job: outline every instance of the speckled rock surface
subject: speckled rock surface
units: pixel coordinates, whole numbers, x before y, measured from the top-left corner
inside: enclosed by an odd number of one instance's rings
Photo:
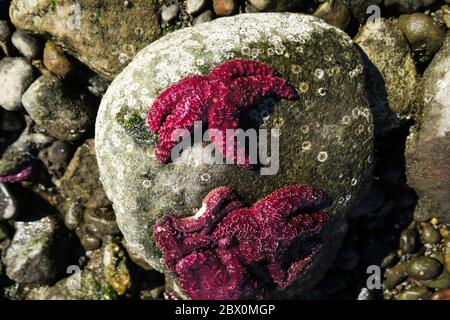
[[[329,265],[346,229],[345,216],[349,208],[360,199],[366,188],[367,177],[371,175],[373,132],[372,117],[364,91],[363,68],[359,55],[350,38],[341,31],[314,17],[287,13],[247,14],[221,19],[167,35],[140,52],[134,60],[112,83],[102,101],[96,122],[96,147],[101,179],[107,195],[113,203],[119,227],[132,251],[158,270],[164,271],[160,253],[151,237],[153,223],[166,212],[188,215],[200,207],[204,196],[216,186],[230,185],[250,204],[285,185],[310,184],[323,190],[334,200],[329,210],[336,218],[323,235],[326,245],[308,273],[280,294],[284,296],[293,296],[316,280]],[[258,171],[244,170],[234,165],[213,165],[196,163],[195,158],[203,148],[199,144],[183,153],[180,161],[163,166],[154,159],[154,146],[151,142],[144,120],[151,104],[164,88],[188,75],[207,73],[211,68],[223,62],[238,57],[258,60],[273,68],[299,90],[300,98],[295,102],[280,101],[262,127],[280,129],[280,168],[276,175],[261,176]],[[195,161],[184,161],[191,154]]]
[[[374,113],[376,129],[377,133],[383,133],[397,126],[399,119],[407,117],[412,111],[416,100],[417,74],[416,68],[406,39],[397,25],[395,21],[384,19],[379,19],[374,22],[366,24],[360,31],[355,40],[362,50],[365,60],[366,75],[369,97]]]
[[[19,283],[47,283],[58,278],[64,270],[71,244],[66,233],[64,232],[62,224],[56,218],[49,216],[36,221],[15,223],[16,232],[10,246],[8,248],[4,257],[4,262],[6,266],[6,273],[8,277]]]
[[[415,211],[427,211],[449,223],[450,219],[450,112],[450,34],[447,34],[443,47],[438,52],[424,75],[423,84],[423,94],[421,98],[423,105],[421,111],[418,115],[417,122],[410,135],[407,142],[406,158],[408,183],[415,189],[419,196],[419,205]],[[421,216],[420,212],[415,213]]]
[[[116,239],[108,237],[101,249],[89,252],[89,261],[86,266],[82,269],[76,265],[72,265],[67,271],[70,276],[59,281],[52,286],[40,286],[34,287],[23,285],[14,286],[8,289],[8,294],[10,298],[15,299],[40,300],[113,300],[124,294],[130,288],[131,280],[131,273],[127,265],[128,261],[124,249]]]
[[[133,6],[125,6],[123,0],[100,1],[96,0],[79,1],[69,0],[38,0],[34,1],[22,0],[15,0],[11,2],[10,13],[11,19],[17,28],[31,33],[47,35],[88,66],[105,77],[111,79],[120,72],[138,51],[159,37],[160,29],[158,18],[154,1],[142,0],[133,1]]]
[[[94,121],[94,111],[86,94],[82,94],[75,92],[70,93],[64,87],[59,78],[50,73],[40,77],[34,82],[29,87],[22,97],[23,106],[34,121],[51,136],[66,141],[74,141],[83,137],[92,129]]]

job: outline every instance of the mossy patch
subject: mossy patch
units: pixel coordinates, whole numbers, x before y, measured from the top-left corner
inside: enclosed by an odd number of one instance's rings
[[[117,115],[117,120],[126,131],[133,139],[137,144],[143,147],[146,146],[154,146],[157,140],[157,135],[149,130],[146,125],[145,121],[138,112],[133,112],[127,116],[124,112],[119,112]]]

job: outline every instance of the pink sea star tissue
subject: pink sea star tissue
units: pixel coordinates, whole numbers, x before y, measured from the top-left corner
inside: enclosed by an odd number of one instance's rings
[[[327,213],[321,210],[324,202],[324,194],[309,186],[289,186],[277,190],[248,208],[229,187],[220,187],[211,191],[204,200],[201,209],[193,216],[180,219],[168,214],[154,224],[153,234],[155,241],[162,253],[164,261],[168,270],[176,273],[183,291],[193,299],[246,299],[263,298],[272,290],[276,288],[282,289],[286,287],[307,270],[321,246],[316,237],[329,217]]]
[[[174,131],[178,129],[193,130],[195,121],[201,121],[208,126],[208,129],[215,129],[218,134],[210,137],[217,149],[225,157],[244,168],[250,169],[255,159],[250,159],[242,147],[238,147],[236,141],[228,141],[226,134],[226,129],[237,129],[243,114],[253,107],[257,103],[267,96],[272,96],[279,99],[288,99],[293,100],[297,98],[296,91],[280,77],[269,67],[257,61],[242,59],[235,59],[220,64],[204,76],[198,75],[187,77],[170,86],[161,93],[154,102],[148,114],[147,122],[151,132],[159,132],[158,136],[159,144],[155,151],[157,159],[164,163],[169,162],[171,150],[179,142],[172,139]]]

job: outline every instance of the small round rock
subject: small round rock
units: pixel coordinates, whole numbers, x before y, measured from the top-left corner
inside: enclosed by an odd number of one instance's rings
[[[63,52],[62,53],[52,41],[48,41],[45,46],[43,56],[43,61],[44,65],[47,69],[55,74],[60,76],[65,77],[72,71],[73,67],[72,63],[70,61]]]
[[[33,67],[23,58],[17,58],[5,57],[0,62],[0,86],[2,89],[2,94],[0,94],[0,105],[7,110],[12,111],[19,111],[22,107],[22,95],[32,83],[34,79],[34,74]]]
[[[42,49],[38,39],[20,30],[16,30],[13,35],[11,39],[12,43],[17,50],[26,58],[30,60],[38,58],[41,53]]]
[[[238,5],[236,0],[213,0],[213,7],[216,14],[220,16],[227,16],[233,14],[237,9]]]
[[[161,17],[164,22],[169,22],[175,19],[178,15],[180,10],[178,4],[175,3],[168,6],[163,6],[162,9],[161,13]]]
[[[406,37],[413,50],[422,50],[429,54],[433,54],[439,50],[445,37],[445,31],[428,15],[419,12],[409,15],[403,15],[399,17],[398,24],[399,27]]]
[[[442,269],[440,262],[435,259],[428,257],[422,256],[424,257],[420,257],[414,258],[407,262],[407,272],[409,276],[416,280],[427,280],[431,279],[435,277],[439,274]]]

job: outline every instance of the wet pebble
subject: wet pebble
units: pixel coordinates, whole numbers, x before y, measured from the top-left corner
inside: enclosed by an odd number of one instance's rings
[[[422,229],[421,234],[421,239],[422,243],[426,244],[426,243],[430,244],[434,244],[438,243],[441,239],[441,236],[439,231],[433,227],[431,226],[426,226]]]
[[[48,70],[61,77],[65,77],[73,70],[73,66],[71,62],[63,52],[51,41],[47,41],[44,48],[43,57],[43,61],[44,65]]]
[[[235,0],[213,0],[213,5],[214,11],[217,15],[222,16],[227,16],[232,14],[236,12],[238,5],[237,1]]]
[[[397,300],[424,300],[429,299],[431,294],[427,287],[423,286],[415,286],[400,292],[400,293],[397,298]]]
[[[177,3],[175,3],[168,6],[163,6],[161,10],[161,17],[164,22],[169,22],[175,19],[178,15],[180,11]]]
[[[97,75],[96,75],[88,79],[88,85],[87,89],[93,94],[101,98],[106,91],[108,87],[108,84],[104,79]]]
[[[58,278],[61,274],[65,272],[67,265],[67,259],[71,253],[71,244],[69,240],[67,230],[63,229],[58,219],[54,217],[50,216],[35,221],[27,222],[15,222],[16,231],[10,245],[7,250],[3,261],[6,266],[6,272],[9,278],[19,283],[48,283]]]
[[[428,257],[422,256],[424,257],[419,257],[411,259],[407,263],[407,271],[408,275],[414,279],[419,280],[428,280],[433,278],[437,276],[441,272],[442,268],[441,264],[435,259]]]
[[[391,289],[393,288],[404,280],[407,276],[406,267],[405,263],[401,262],[398,263],[398,264],[393,267],[386,270],[384,275],[385,277],[385,284],[387,288]]]
[[[314,16],[321,18],[330,24],[343,30],[346,29],[350,22],[351,18],[351,13],[347,6],[343,2],[330,0],[328,0],[319,5],[319,6],[314,13]]]
[[[33,67],[23,58],[15,58],[5,57],[0,62],[0,86],[2,89],[2,93],[0,96],[0,105],[7,110],[12,111],[19,111],[22,107],[22,96],[23,94],[34,80],[34,76]]]
[[[207,2],[206,0],[187,0],[186,3],[186,12],[191,15],[192,15],[199,12],[200,10],[204,8]]]
[[[67,228],[71,230],[75,230],[79,225],[81,223],[83,211],[83,207],[76,202],[74,202],[70,204],[68,209],[65,214],[65,218],[64,221]]]
[[[97,250],[95,249],[101,248],[100,247],[102,243],[101,239],[91,234],[90,234],[88,230],[86,230],[86,226],[87,225],[83,224],[81,226],[76,229],[76,233],[80,240],[81,244],[86,251]]]
[[[38,39],[33,36],[26,33],[20,30],[16,30],[13,35],[11,39],[12,43],[17,50],[26,58],[30,60],[38,58],[42,50],[41,45]]]
[[[113,235],[119,233],[119,229],[115,220],[114,213],[107,209],[101,208],[96,210],[92,209],[86,209],[84,212],[84,221],[87,225],[87,227],[91,233],[99,238],[102,238],[107,235]]]
[[[445,31],[429,16],[423,13],[415,13],[410,15],[404,15],[400,16],[398,24],[411,46],[413,50],[418,50],[426,52],[428,54],[433,54],[439,50],[445,37]]]
[[[400,236],[400,240],[399,247],[404,253],[412,253],[416,250],[417,244],[417,232],[415,228],[411,227],[401,232]]]
[[[0,183],[0,220],[7,220],[15,217],[18,211],[17,208],[17,203],[14,197],[9,190],[6,184]]]
[[[450,277],[448,273],[446,272],[442,272],[440,275],[435,278],[424,282],[425,285],[430,288],[437,289],[446,289],[450,287]]]

